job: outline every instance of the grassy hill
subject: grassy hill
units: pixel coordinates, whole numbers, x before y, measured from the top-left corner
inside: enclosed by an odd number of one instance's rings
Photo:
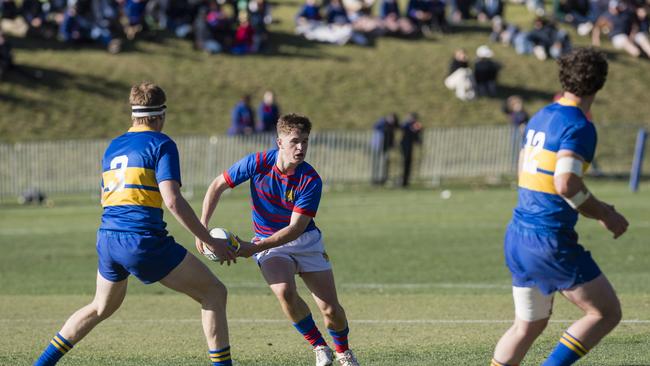
[[[160,84],[167,90],[169,101],[167,132],[174,135],[223,133],[228,126],[230,110],[242,93],[251,92],[257,105],[266,87],[275,90],[283,110],[302,112],[312,117],[318,129],[367,128],[382,114],[395,110],[402,115],[412,110],[420,112],[425,126],[491,124],[508,123],[500,109],[503,98],[514,93],[524,95],[528,112],[533,112],[548,102],[559,88],[554,61],[539,62],[532,57],[518,56],[513,49],[495,44],[491,45],[498,61],[505,65],[500,76],[500,96],[467,103],[458,100],[442,84],[453,49],[463,46],[472,54],[477,46],[488,42],[488,27],[473,23],[455,28],[452,34],[414,41],[382,37],[371,47],[346,46],[342,47],[307,42],[293,34],[293,17],[300,3],[289,0],[281,0],[273,9],[275,19],[280,22],[271,26],[273,48],[266,54],[242,57],[223,55],[212,56],[193,50],[190,41],[167,38],[155,42],[141,41],[127,47],[124,53],[113,56],[95,48],[72,48],[32,40],[14,39],[16,61],[28,74],[43,73],[41,80],[18,74],[0,82],[0,140],[6,141],[114,136],[129,124],[127,102],[129,85],[142,80],[151,80]],[[650,125],[649,108],[646,104],[650,82],[650,63],[647,59],[637,60],[613,51],[605,40],[611,64],[609,80],[593,111],[597,122],[606,125],[621,123]],[[508,4],[507,18],[529,28],[532,17],[523,6]],[[585,45],[588,41],[573,34],[574,43]]]

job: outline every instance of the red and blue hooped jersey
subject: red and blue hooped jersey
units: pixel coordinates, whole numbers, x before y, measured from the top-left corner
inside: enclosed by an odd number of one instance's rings
[[[236,163],[222,174],[231,189],[250,179],[250,186],[252,205],[252,217],[254,229],[257,237],[266,238],[285,227],[289,225],[292,213],[296,212],[313,217],[316,216],[322,192],[322,182],[320,177],[313,167],[304,161],[296,167],[294,174],[290,175],[283,175],[276,165],[278,149],[250,154]],[[317,228],[312,218],[304,232],[308,232]]]
[[[518,204],[513,213],[513,222],[530,227],[555,230],[566,229],[573,229],[577,221],[578,213],[566,203],[562,197],[556,192],[554,184],[554,174],[558,150],[569,150],[581,156],[584,160],[583,171],[587,170],[594,157],[597,140],[597,136],[595,126],[586,117],[576,104],[570,100],[563,98],[556,103],[546,106],[533,116],[528,124],[524,133],[523,164],[519,175]]]
[[[163,220],[162,199],[158,184],[166,180],[174,180],[181,183],[179,156],[177,147],[173,140],[163,133],[157,132],[145,126],[133,127],[126,133],[112,140],[105,153],[102,162],[102,205],[104,209],[100,229],[108,230],[147,233],[166,234],[166,224]]]

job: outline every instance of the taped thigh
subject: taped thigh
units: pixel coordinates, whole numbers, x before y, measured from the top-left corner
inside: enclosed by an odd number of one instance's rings
[[[518,318],[527,321],[534,321],[549,318],[552,312],[553,300],[553,294],[549,295],[545,295],[536,287],[519,287],[513,286],[513,296],[515,307],[515,313]]]

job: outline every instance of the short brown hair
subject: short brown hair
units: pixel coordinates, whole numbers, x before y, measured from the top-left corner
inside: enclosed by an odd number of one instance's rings
[[[161,87],[150,82],[141,82],[141,83],[132,87],[130,93],[129,100],[130,106],[155,106],[164,105],[166,101],[166,97],[165,93]],[[164,118],[164,114],[160,116],[136,117],[132,117],[132,121],[139,124],[149,125],[155,123]]]
[[[604,85],[608,74],[608,64],[605,56],[602,52],[598,51],[593,48],[577,48],[572,51],[558,60],[559,70],[559,77],[563,90],[581,97],[593,95],[597,93]]]
[[[305,133],[309,134],[312,126],[310,120],[305,116],[293,113],[287,114],[280,117],[277,124],[277,134],[286,133],[290,133],[291,131],[296,130],[300,133]]]

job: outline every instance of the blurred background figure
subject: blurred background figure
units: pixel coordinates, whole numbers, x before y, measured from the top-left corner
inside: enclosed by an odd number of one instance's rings
[[[248,94],[244,94],[239,102],[234,107],[231,114],[231,126],[227,134],[232,136],[236,135],[249,135],[254,132],[255,120],[254,112],[250,105],[251,101],[251,96]]]
[[[275,132],[277,123],[280,116],[280,109],[278,105],[275,100],[274,92],[267,90],[264,94],[263,99],[258,108],[258,119],[256,125],[256,132]]]
[[[0,81],[3,77],[13,66],[13,58],[11,46],[7,39],[4,36],[0,28]]]
[[[379,119],[373,127],[372,148],[372,166],[371,183],[375,185],[381,185],[385,184],[389,177],[390,152],[394,146],[395,136],[395,132],[399,125],[399,120],[397,114],[391,113]]]
[[[402,130],[402,139],[400,144],[403,160],[403,173],[401,186],[406,188],[409,184],[411,172],[413,156],[414,144],[421,144],[421,139],[422,125],[419,121],[418,113],[411,112],[408,116],[401,128]]]
[[[470,67],[469,60],[465,50],[460,48],[455,51],[449,66],[449,71],[444,83],[447,88],[454,91],[457,98],[464,101],[475,99],[476,94],[475,89],[475,82],[473,72]]]
[[[501,68],[500,64],[492,59],[494,55],[493,51],[486,45],[482,45],[477,48],[476,53],[477,59],[474,66],[474,76],[476,83],[477,94],[480,96],[488,96],[492,97],[496,96],[497,88],[497,80],[498,74]]]

